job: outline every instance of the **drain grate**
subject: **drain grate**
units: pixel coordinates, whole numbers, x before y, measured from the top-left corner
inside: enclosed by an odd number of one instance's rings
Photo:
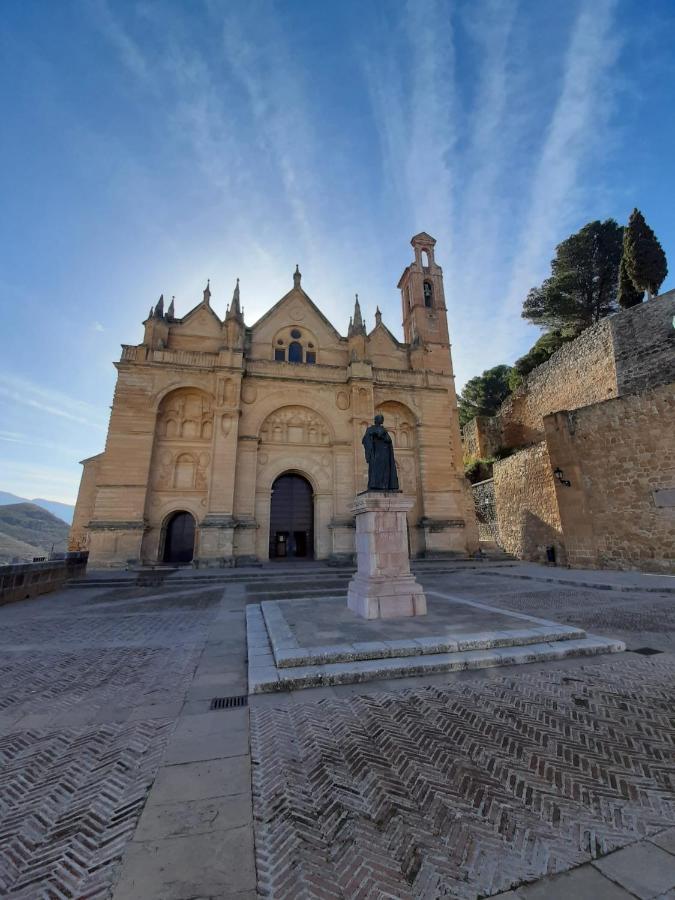
[[[646,647],[634,649],[629,651],[638,654],[648,656],[663,653],[664,651],[652,648]]]
[[[248,705],[248,695],[240,695],[238,696],[222,697],[212,698],[210,706],[210,710],[230,709],[233,708],[244,707]]]

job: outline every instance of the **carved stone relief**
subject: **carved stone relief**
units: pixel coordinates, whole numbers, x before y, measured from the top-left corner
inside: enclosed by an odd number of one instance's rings
[[[330,435],[328,427],[318,414],[311,410],[300,406],[288,406],[276,411],[269,415],[261,427],[260,438],[262,443],[285,443],[319,445],[327,445],[330,441]]]
[[[336,405],[339,409],[344,411],[348,409],[350,405],[350,398],[348,393],[344,391],[338,391],[336,397]]]
[[[257,389],[255,385],[249,384],[243,386],[241,393],[241,397],[243,402],[249,404],[254,403],[257,398]]]
[[[221,431],[224,437],[226,437],[229,435],[233,425],[234,419],[234,414],[226,413],[222,415],[221,422]]]
[[[165,398],[161,405],[157,421],[157,433],[158,437],[172,440],[181,438],[191,440],[210,440],[212,436],[213,416],[211,397],[199,391],[187,389],[181,389],[170,394]]]

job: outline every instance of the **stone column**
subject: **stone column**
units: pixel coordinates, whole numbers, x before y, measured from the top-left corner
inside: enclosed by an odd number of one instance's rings
[[[426,598],[422,588],[410,571],[407,535],[407,513],[415,503],[398,492],[370,491],[357,495],[353,508],[356,526],[357,572],[353,577],[348,588],[348,607],[357,614],[367,619],[425,615],[427,611]]]

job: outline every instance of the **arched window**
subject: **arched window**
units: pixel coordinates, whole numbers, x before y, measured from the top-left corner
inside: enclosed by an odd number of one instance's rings
[[[288,353],[288,361],[292,363],[302,363],[303,359],[303,349],[301,344],[296,341],[294,341],[289,344]]]
[[[424,303],[425,307],[429,308],[433,307],[433,291],[431,283],[428,281],[424,281],[423,287],[424,295]]]

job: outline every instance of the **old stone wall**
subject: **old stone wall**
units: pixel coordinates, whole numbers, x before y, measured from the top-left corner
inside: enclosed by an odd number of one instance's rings
[[[617,314],[609,319],[612,327],[619,396],[633,393],[663,384],[675,383],[675,328],[672,323],[675,316],[675,289],[650,301]]]
[[[496,416],[477,416],[462,428],[462,436],[464,455],[484,459],[492,457],[503,445],[502,434],[502,424],[500,418]]]
[[[510,447],[521,447],[544,440],[543,416],[561,409],[573,409],[617,396],[618,390],[613,353],[611,319],[605,319],[583,332],[575,341],[564,345],[546,362],[531,372],[522,386],[506,399],[500,411],[502,445]]]
[[[12,564],[0,567],[0,605],[29,598],[59,589],[71,578],[84,576],[86,570],[88,554],[84,552],[67,553],[64,559],[33,563]]]
[[[521,559],[540,562],[547,562],[547,547],[555,547],[555,560],[560,563],[565,562],[565,550],[550,459],[545,442],[541,442],[494,464],[494,483],[495,503],[501,545],[505,551]]]
[[[630,569],[675,573],[675,385],[669,384],[570,412],[559,412],[545,419],[546,437],[551,465],[560,467],[571,486],[555,485],[569,563],[573,566]]]
[[[465,456],[490,457],[499,447],[524,447],[544,439],[543,417],[562,409],[571,410],[675,381],[675,289],[650,301],[608,317],[585,331],[575,340],[565,345],[546,362],[532,371],[525,380],[524,384],[504,401],[497,415],[493,417],[478,417],[464,427],[462,434]]]

